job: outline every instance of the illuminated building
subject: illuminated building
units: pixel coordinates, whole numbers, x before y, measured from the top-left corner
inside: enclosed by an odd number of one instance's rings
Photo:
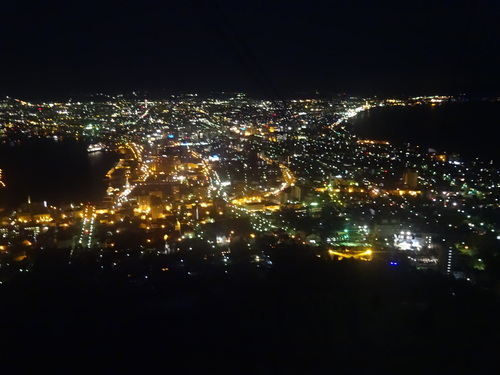
[[[404,170],[403,175],[403,182],[404,186],[411,190],[413,190],[417,188],[418,184],[418,173],[409,168],[408,168]]]

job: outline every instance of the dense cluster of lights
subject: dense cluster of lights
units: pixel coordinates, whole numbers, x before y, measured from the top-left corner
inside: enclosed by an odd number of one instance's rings
[[[206,228],[228,218],[249,219],[254,236],[269,235],[297,240],[301,235],[300,219],[308,219],[319,227],[314,230],[322,234],[297,242],[310,245],[334,257],[368,259],[382,255],[385,248],[400,250],[413,263],[435,265],[435,259],[424,251],[440,247],[448,250],[447,272],[452,273],[452,252],[462,249],[452,241],[458,230],[467,230],[473,237],[490,233],[500,237],[500,231],[494,222],[485,220],[480,209],[499,209],[500,175],[493,164],[477,160],[468,163],[457,155],[398,145],[383,141],[357,138],[349,127],[349,119],[375,106],[437,104],[454,98],[437,96],[382,100],[342,96],[326,99],[289,100],[278,105],[269,101],[252,99],[242,94],[207,99],[192,95],[160,100],[101,96],[99,100],[83,102],[35,103],[10,99],[0,102],[1,134],[7,136],[12,133],[28,136],[86,139],[92,142],[89,152],[98,152],[106,147],[121,153],[120,161],[106,174],[111,184],[105,202],[83,207],[80,219],[60,220],[58,211],[34,213],[21,210],[4,221],[8,237],[21,225],[79,227],[79,235],[75,243],[85,247],[106,246],[106,241],[96,239],[95,230],[100,225],[113,228],[112,244],[121,230],[117,225],[135,222],[145,231],[144,248],[178,249],[180,241],[200,239],[215,247],[231,243],[217,243],[216,238],[229,238],[229,233],[212,233]],[[334,219],[349,226],[348,232],[329,228]],[[336,213],[334,217],[325,216],[329,209]],[[293,217],[285,219],[287,209]],[[266,256],[260,253],[257,263]]]

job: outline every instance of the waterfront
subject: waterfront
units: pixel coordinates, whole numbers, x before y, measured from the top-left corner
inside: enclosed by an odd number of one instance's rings
[[[350,121],[353,127],[353,131],[361,138],[384,140],[399,143],[408,143],[425,147],[437,148],[438,150],[458,153],[465,157],[500,160],[500,150],[497,146],[495,134],[495,127],[500,121],[500,102],[470,102],[468,103],[444,103],[436,105],[402,106],[378,107],[362,112]]]
[[[106,152],[98,152],[88,153],[86,148],[89,143],[71,140],[57,141],[51,139],[30,139],[18,142],[5,142],[0,144],[0,167],[3,171],[3,177],[6,187],[2,194],[1,205],[10,208],[15,208],[30,196],[32,201],[46,201],[52,203],[92,201],[94,203],[102,198],[106,190],[105,174],[117,159],[117,154]]]
[[[90,201],[95,203],[101,199],[107,186],[103,180],[106,173],[117,160],[117,155],[109,152],[87,152],[88,142],[71,140],[57,141],[53,139],[32,139],[16,142],[0,142],[0,167],[3,171],[3,180],[7,186],[1,193],[0,204],[7,208],[15,208],[30,196],[32,201],[46,201],[53,203]],[[361,112],[349,121],[355,134],[360,138],[387,140],[393,143],[409,143],[413,145],[436,148],[441,151],[456,152],[465,157],[500,160],[500,150],[496,146],[496,137],[484,137],[489,132],[493,132],[500,116],[500,102],[474,102],[472,103],[445,103],[434,105],[377,107]]]

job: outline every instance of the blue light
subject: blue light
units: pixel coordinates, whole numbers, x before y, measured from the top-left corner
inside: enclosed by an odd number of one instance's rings
[[[394,266],[397,266],[398,264],[398,262],[395,262],[391,261],[390,264]]]
[[[169,133],[168,138],[174,138],[174,135],[170,134]]]

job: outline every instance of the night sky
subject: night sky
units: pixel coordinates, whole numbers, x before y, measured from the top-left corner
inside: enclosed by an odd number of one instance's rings
[[[135,90],[165,90],[169,92],[239,90],[266,96],[284,96],[317,90],[321,92],[346,92],[364,94],[498,93],[500,57],[500,2],[495,0],[344,1],[262,1],[213,1],[193,0],[171,1],[119,1],[111,0],[67,1],[3,0],[0,15],[0,94],[29,97],[46,97],[91,92],[112,93]]]

